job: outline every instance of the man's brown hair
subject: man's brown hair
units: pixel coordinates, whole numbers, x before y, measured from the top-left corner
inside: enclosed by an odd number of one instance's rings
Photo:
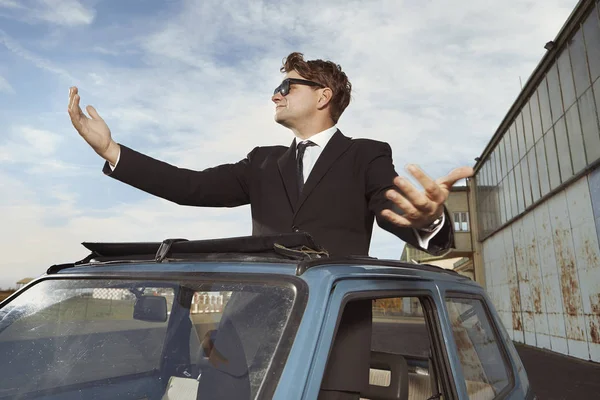
[[[305,61],[302,53],[296,52],[292,52],[283,61],[283,66],[279,69],[283,74],[294,70],[305,79],[317,82],[331,89],[333,94],[330,104],[330,112],[334,123],[337,123],[341,115],[348,105],[351,98],[351,85],[346,74],[342,70],[341,66],[330,61],[325,61],[320,59]]]

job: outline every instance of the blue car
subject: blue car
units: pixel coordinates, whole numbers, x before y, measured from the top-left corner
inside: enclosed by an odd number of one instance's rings
[[[83,243],[91,253],[83,260],[55,266],[0,304],[0,399],[129,399],[134,400],[277,399],[286,400],[317,399],[534,399],[524,367],[487,294],[479,285],[455,272],[432,266],[364,257],[333,257],[305,234],[287,234],[264,237],[248,237],[208,240],[171,239],[153,243]]]

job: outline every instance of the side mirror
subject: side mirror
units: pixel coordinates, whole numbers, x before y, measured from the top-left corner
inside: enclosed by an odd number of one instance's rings
[[[167,318],[167,305],[166,298],[161,296],[141,296],[136,299],[134,307],[133,318],[136,320],[151,322],[166,322]]]

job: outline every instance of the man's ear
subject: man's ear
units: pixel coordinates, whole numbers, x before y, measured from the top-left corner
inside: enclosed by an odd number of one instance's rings
[[[323,109],[324,108],[329,104],[331,100],[333,95],[333,91],[329,88],[327,87],[318,91],[320,91],[320,93],[317,105],[319,109]]]

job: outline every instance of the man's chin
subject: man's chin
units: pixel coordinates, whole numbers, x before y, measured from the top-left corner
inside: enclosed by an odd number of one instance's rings
[[[289,127],[288,126],[286,119],[281,116],[277,114],[275,114],[274,118],[275,122],[285,127]]]

